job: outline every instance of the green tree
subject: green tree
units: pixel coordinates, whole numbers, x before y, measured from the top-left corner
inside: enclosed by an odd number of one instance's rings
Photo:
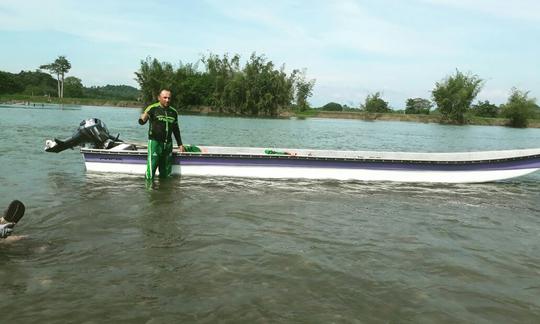
[[[407,99],[406,104],[405,114],[429,114],[431,109],[433,106],[432,102],[430,100],[422,98],[411,98]]]
[[[47,95],[55,91],[56,81],[49,74],[38,71],[33,72],[31,71],[22,71],[18,74],[14,74],[0,71],[0,93],[10,94],[21,93],[31,95]]]
[[[79,98],[83,97],[83,86],[81,80],[79,78],[72,76],[69,77],[65,78],[64,85],[65,83],[65,91],[66,97]]]
[[[196,105],[202,105],[209,106],[219,111],[244,115],[263,115],[276,116],[283,107],[291,107],[293,102],[304,108],[308,107],[307,99],[312,93],[314,80],[305,81],[305,71],[294,70],[289,76],[285,71],[284,64],[279,69],[263,55],[252,54],[242,68],[239,54],[231,56],[227,54],[220,56],[211,53],[200,58],[204,68],[198,69],[198,61],[194,64],[184,64],[180,63],[178,67],[173,67],[170,63],[162,62],[151,58],[141,61],[141,66],[136,73],[136,79],[140,86],[143,102],[149,103],[155,100],[158,90],[167,87],[173,91],[173,106],[181,108]]]
[[[55,63],[51,63],[51,64],[42,65],[41,64],[40,69],[44,69],[49,71],[51,74],[55,74],[56,75],[57,85],[57,95],[60,99],[61,94],[60,77],[60,73],[59,68]]]
[[[477,116],[484,117],[488,117],[492,118],[496,117],[499,113],[499,107],[491,103],[487,100],[485,101],[480,101],[476,104],[472,105],[472,112]]]
[[[536,104],[536,98],[528,98],[529,91],[521,91],[515,88],[512,88],[511,93],[508,99],[507,103],[501,106],[502,113],[505,117],[509,119],[509,126],[522,128],[528,126],[528,119],[532,117],[536,108],[539,107]]]
[[[173,90],[174,73],[172,64],[165,62],[160,62],[147,56],[146,60],[142,60],[139,71],[135,72],[137,77],[136,80],[141,87],[142,99],[145,104],[149,104],[156,101],[158,94],[161,89],[166,88]],[[176,96],[172,98],[175,100]],[[173,100],[173,106],[175,103]]]
[[[20,82],[17,76],[17,75],[7,72],[0,71],[0,94],[11,94],[21,92],[24,88],[23,86]]]
[[[391,110],[389,107],[388,102],[384,101],[381,97],[381,93],[379,92],[375,92],[377,93],[369,94],[366,98],[364,104],[362,104],[360,108],[366,112],[377,113],[381,113],[390,112]]]
[[[440,112],[448,121],[460,124],[465,124],[465,114],[468,110],[472,102],[483,86],[483,80],[475,75],[465,75],[457,69],[455,75],[449,76],[444,79],[440,82],[437,82],[432,92],[433,100],[436,104]]]
[[[55,61],[49,64],[41,65],[39,69],[45,69],[56,75],[57,79],[58,95],[59,99],[64,97],[64,78],[65,76],[71,68],[71,64],[70,63],[65,56],[59,56]]]
[[[224,107],[228,106],[232,101],[236,101],[233,94],[236,92],[230,87],[230,83],[240,71],[240,56],[237,54],[230,57],[228,53],[224,54],[222,58],[217,55],[211,53],[206,56],[203,56],[201,60],[205,65],[207,75],[212,85],[212,92],[210,98],[210,105],[218,107],[220,113]]]
[[[307,98],[311,96],[312,94],[315,83],[314,79],[310,80],[306,80],[306,69],[301,70],[303,71],[294,70],[292,75],[293,81],[293,85],[295,92],[295,105],[299,111],[304,111],[310,108]]]
[[[202,72],[198,70],[198,64],[191,64],[193,63],[184,64],[180,63],[179,67],[175,70],[175,90],[178,91],[174,96],[177,107],[185,107],[193,105],[206,105],[205,99],[209,96],[211,90],[211,86],[209,78],[206,78]]]
[[[326,111],[343,111],[343,107],[341,104],[333,102],[329,102],[320,108],[321,110]]]
[[[205,74],[210,82],[212,91],[209,97],[209,105],[219,108],[220,113],[224,108],[228,112],[249,115],[265,115],[276,116],[281,108],[290,106],[291,102],[295,97],[293,87],[298,80],[296,69],[290,77],[285,73],[283,65],[277,70],[273,62],[267,60],[265,56],[253,53],[241,69],[239,55],[235,55],[231,58],[226,54],[222,57],[212,54],[202,59],[206,69]],[[309,90],[304,87],[301,91],[307,91],[309,96]]]
[[[537,104],[536,103],[534,110],[533,108],[533,113],[532,118],[536,119],[540,119],[540,106]]]

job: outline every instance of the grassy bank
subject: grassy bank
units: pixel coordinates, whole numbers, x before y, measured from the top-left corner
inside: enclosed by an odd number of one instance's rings
[[[140,108],[143,106],[141,102],[126,100],[109,99],[87,98],[64,98],[62,99],[54,97],[35,96],[27,95],[0,95],[0,103],[8,103],[12,104],[23,103],[33,103],[58,104],[77,105],[100,106],[126,107],[133,108]]]
[[[282,110],[277,118],[288,118],[292,117],[303,118],[324,118],[347,119],[356,119],[368,121],[399,121],[425,123],[442,123],[442,116],[438,114],[425,115],[419,114],[381,113],[369,113],[358,111],[348,111],[344,112],[336,111],[323,111],[316,109],[312,109],[302,112],[287,110]],[[136,101],[108,99],[86,98],[60,98],[24,95],[0,95],[0,103],[16,104],[25,103],[63,104],[76,105],[101,106],[123,107],[134,108],[143,108],[143,103]],[[199,115],[222,116],[232,117],[234,116],[249,117],[254,117],[215,111],[212,107],[204,106],[180,109],[180,114]],[[467,124],[472,125],[499,126],[506,126],[508,123],[508,119],[502,118],[486,118],[474,116],[469,116]],[[540,128],[540,119],[529,119],[529,128]]]
[[[302,118],[309,117],[347,119],[358,119],[368,121],[373,121],[377,120],[384,121],[401,121],[425,123],[442,123],[442,116],[435,114],[431,115],[388,113],[378,113],[354,112],[342,112],[322,111],[310,110],[308,111],[299,113],[295,113],[295,116]],[[506,126],[508,123],[508,119],[504,118],[486,118],[474,116],[468,117],[468,125],[502,126]],[[540,128],[540,119],[530,119],[528,128]]]

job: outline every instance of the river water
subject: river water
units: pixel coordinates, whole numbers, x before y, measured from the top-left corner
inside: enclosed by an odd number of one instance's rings
[[[0,322],[49,323],[125,323],[214,323],[540,323],[540,172],[505,182],[468,185],[383,183],[178,177],[157,182],[153,188],[147,189],[143,177],[135,176],[87,173],[78,149],[55,154],[42,151],[45,139],[70,137],[82,119],[96,117],[105,121],[110,131],[125,140],[145,141],[147,128],[136,123],[140,110],[102,107],[81,107],[77,109],[37,109],[0,107],[0,202],[3,210],[12,199],[19,199],[27,205],[25,216],[15,229],[16,236],[0,243]],[[416,151],[465,151],[540,147],[540,129],[513,129],[501,127],[453,126],[399,122],[373,122],[321,119],[288,120],[183,116],[181,123],[183,141],[189,144],[334,149]]]

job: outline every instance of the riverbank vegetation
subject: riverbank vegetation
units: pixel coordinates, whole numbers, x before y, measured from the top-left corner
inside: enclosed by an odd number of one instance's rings
[[[74,76],[66,76],[72,64],[62,55],[53,62],[39,67],[53,73],[56,78],[40,70],[32,71],[22,71],[18,74],[0,71],[0,102],[25,102],[91,105],[105,105],[127,107],[142,107],[155,101],[160,89],[168,88],[173,91],[173,105],[184,113],[246,116],[348,118],[368,120],[392,120],[460,124],[501,125],[515,127],[540,127],[540,109],[535,98],[531,98],[528,91],[515,88],[510,90],[507,102],[498,106],[488,101],[474,101],[485,83],[479,76],[456,71],[435,84],[431,92],[431,98],[407,98],[403,110],[389,105],[382,92],[369,93],[357,107],[330,102],[319,108],[310,107],[309,98],[313,95],[315,79],[308,79],[306,70],[294,69],[289,74],[285,69],[285,65],[277,66],[263,55],[252,54],[243,64],[240,56],[225,54],[221,56],[210,53],[194,63],[180,63],[176,66],[150,57],[141,61],[139,70],[134,73],[141,89],[125,85],[112,85],[88,87],[83,86],[82,80]]]
[[[402,121],[424,123],[435,123],[446,124],[445,119],[440,113],[434,112],[427,114],[406,114],[402,111],[399,113],[395,112],[389,113],[372,113],[361,111],[358,109],[347,111],[327,111],[320,109],[311,109],[300,113],[295,113],[294,116],[301,118],[311,117],[314,118],[326,118],[349,119],[357,119],[367,121]],[[511,122],[510,118],[500,117],[481,117],[470,114],[465,114],[466,125],[502,126],[508,126]],[[527,127],[536,128],[540,128],[540,116],[529,119]]]
[[[317,110],[321,113],[313,112],[311,116],[327,117],[332,116],[347,116],[347,118],[356,118],[368,120],[381,119],[390,120],[412,120],[422,122],[436,122],[446,124],[462,124],[501,125],[515,127],[539,127],[540,121],[540,108],[537,104],[535,98],[529,98],[529,91],[523,91],[516,88],[512,88],[507,102],[498,106],[486,101],[479,101],[473,105],[474,100],[484,85],[484,81],[476,75],[465,74],[456,69],[455,74],[445,77],[441,82],[436,82],[432,94],[432,101],[426,98],[407,98],[404,110],[391,109],[380,92],[367,95],[364,102],[357,107],[342,106],[338,103],[332,102],[325,105]],[[407,115],[412,117],[400,116]]]
[[[9,95],[0,95],[0,103],[14,105],[22,104],[25,105],[38,104],[36,105],[45,104],[70,105],[101,106],[124,107],[135,108],[142,108],[143,106],[140,101],[132,100],[113,99],[97,98],[76,98],[66,97],[64,98],[35,96],[22,94]]]
[[[213,54],[203,56],[199,62],[185,64],[181,63],[177,66],[151,58],[141,61],[140,69],[135,73],[141,89],[143,102],[148,103],[154,102],[160,89],[166,88],[171,90],[174,95],[172,105],[182,110],[189,110],[195,107],[204,107],[218,113],[252,116],[278,116],[283,110],[294,110],[303,111],[309,109],[308,98],[311,96],[315,80],[306,80],[306,71],[295,69],[289,74],[285,71],[285,65],[278,67],[264,56],[253,53],[245,63],[241,65],[241,58],[238,54],[231,56],[227,54],[220,56]]]
[[[35,71],[22,71],[18,73],[12,73],[0,71],[0,102],[25,102],[71,104],[100,105],[142,106],[140,99],[140,92],[137,88],[125,85],[112,85],[87,87],[83,86],[82,80],[74,76],[65,77],[71,68],[71,64],[67,58],[63,56],[59,56],[54,62],[42,65]],[[39,69],[44,69],[55,75],[55,79],[49,72],[48,74]]]

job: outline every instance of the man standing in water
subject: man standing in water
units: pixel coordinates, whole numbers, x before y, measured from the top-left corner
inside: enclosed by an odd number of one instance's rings
[[[159,167],[159,178],[165,178],[171,175],[173,159],[172,153],[173,149],[172,138],[173,133],[180,152],[184,152],[178,122],[178,114],[176,110],[170,106],[171,96],[171,90],[164,89],[159,92],[158,102],[147,107],[141,115],[139,119],[139,124],[143,125],[150,119],[148,138],[148,154],[146,175],[146,179],[153,179],[157,168]]]

